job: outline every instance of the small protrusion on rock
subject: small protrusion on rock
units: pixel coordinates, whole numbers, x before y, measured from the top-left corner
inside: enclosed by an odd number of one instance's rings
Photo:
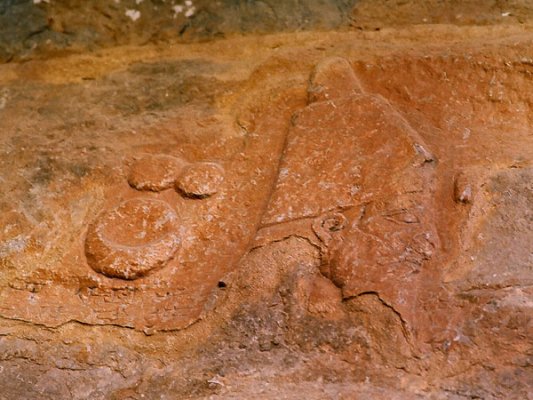
[[[187,197],[194,198],[205,198],[213,195],[217,193],[224,179],[224,171],[223,167],[216,163],[212,162],[199,162],[186,167],[176,181],[176,189],[182,194]]]
[[[256,127],[256,123],[255,118],[256,118],[255,113],[250,110],[246,110],[238,115],[236,119],[236,122],[239,127],[247,134],[254,132]]]
[[[324,60],[317,64],[310,78],[310,82],[308,88],[308,103],[331,100],[363,92],[361,85],[350,64],[346,59],[339,57],[332,57]]]
[[[157,333],[157,330],[152,327],[144,327],[143,329],[143,333],[147,336],[151,336]]]
[[[464,174],[460,173],[460,174],[456,175],[454,179],[454,198],[455,202],[460,203],[467,204],[471,204],[473,199],[473,193],[472,184],[468,180]]]
[[[414,147],[417,154],[417,159],[419,160],[418,164],[423,165],[421,164],[430,163],[436,161],[436,157],[427,149],[422,145],[418,143],[414,143]]]

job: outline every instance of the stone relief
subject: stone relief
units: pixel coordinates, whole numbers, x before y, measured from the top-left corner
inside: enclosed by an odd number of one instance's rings
[[[146,331],[181,329],[208,315],[212,306],[212,295],[225,275],[234,270],[249,251],[292,236],[304,238],[313,248],[321,249],[320,274],[340,289],[343,300],[365,293],[379,293],[380,300],[403,315],[407,325],[415,327],[420,316],[411,304],[425,297],[418,290],[418,283],[432,274],[431,261],[439,251],[439,238],[433,223],[433,178],[436,159],[418,134],[383,97],[366,93],[347,60],[341,58],[329,58],[317,65],[311,76],[308,91],[308,105],[290,117],[283,103],[239,117],[237,123],[247,132],[241,150],[221,156],[220,152],[187,159],[179,152],[146,152],[128,159],[120,182],[107,193],[102,211],[89,223],[80,248],[69,256],[76,261],[69,272],[75,279],[70,287],[43,287],[34,297],[27,313],[46,325],[55,326],[71,319],[93,324],[126,326]],[[59,309],[53,302],[56,297],[71,299]]]
[[[57,54],[52,57],[2,65],[0,97],[0,182],[0,398],[51,398],[249,398],[254,396],[307,398],[342,397],[336,390],[344,386],[346,398],[379,396],[420,397],[527,398],[530,392],[533,339],[533,220],[532,51],[526,26],[515,27],[410,27],[379,32],[322,32],[225,39],[207,43],[117,48],[83,54]]]
[[[259,225],[253,246],[264,246],[274,240],[287,237],[294,233],[294,223],[307,225],[305,238],[321,249],[322,260],[320,272],[342,290],[343,298],[349,298],[365,292],[379,292],[385,301],[399,308],[408,317],[412,314],[408,300],[418,297],[416,281],[428,273],[425,269],[439,246],[439,238],[431,221],[432,205],[431,196],[435,159],[420,137],[385,99],[365,92],[348,62],[340,58],[331,58],[320,63],[312,74],[308,90],[308,106],[293,116],[281,156],[278,175]],[[182,244],[198,224],[213,225],[212,217],[204,219],[197,214],[188,220],[182,217],[190,213],[191,201],[223,201],[227,188],[223,187],[225,172],[221,164],[208,161],[190,163],[179,157],[161,154],[147,154],[134,158],[126,177],[132,197],[104,211],[89,226],[85,241],[85,253],[88,265],[95,271],[109,278],[136,280],[171,265],[170,270],[183,269],[180,258],[184,255]],[[219,239],[212,237],[198,248],[198,257],[210,259],[209,253]],[[214,280],[198,303],[200,311],[210,292],[216,287]],[[152,196],[165,193],[165,200]],[[188,273],[194,275],[196,263]],[[223,218],[236,218],[231,213]],[[215,195],[221,191],[220,200]]]
[[[166,203],[156,200],[132,199],[124,202],[112,209],[105,212],[89,227],[85,245],[85,253],[89,264],[96,272],[100,272],[106,276],[125,279],[135,279],[147,274],[151,270],[164,266],[175,253],[180,244],[178,218],[176,212]]]
[[[104,211],[89,227],[85,243],[85,252],[88,264],[96,271],[108,277],[132,280],[145,275],[151,271],[163,267],[174,256],[182,241],[183,229],[180,229],[179,212],[168,203],[160,200],[136,197],[125,201],[111,210]],[[224,179],[224,170],[219,164],[203,162],[190,164],[178,158],[164,155],[146,155],[135,160],[128,174],[128,182],[133,189],[157,192],[173,188],[184,196],[199,199],[209,197],[217,192]]]

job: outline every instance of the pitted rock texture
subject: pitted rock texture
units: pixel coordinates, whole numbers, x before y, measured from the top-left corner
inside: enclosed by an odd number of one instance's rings
[[[485,28],[441,26],[373,32],[318,32],[231,39],[187,45],[116,48],[87,54],[0,65],[0,324],[0,399],[247,398],[527,399],[532,391],[531,174],[533,155],[532,129],[531,26]]]

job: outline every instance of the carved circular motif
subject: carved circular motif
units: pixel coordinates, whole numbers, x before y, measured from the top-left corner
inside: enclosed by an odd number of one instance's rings
[[[329,243],[331,239],[333,233],[342,230],[346,227],[347,221],[346,217],[342,214],[333,212],[321,216],[315,219],[312,225],[313,230],[319,239],[325,243]]]
[[[176,186],[177,190],[187,197],[198,198],[203,198],[211,196],[217,192],[224,179],[224,169],[218,164],[210,162],[202,162],[200,163],[192,164],[184,168],[182,173],[176,182]]]
[[[175,211],[164,201],[149,199],[133,199],[125,201],[116,207],[101,214],[94,223],[89,226],[85,244],[85,251],[88,263],[92,269],[109,277],[132,280],[145,275],[150,271],[164,266],[168,260],[172,258],[179,246],[180,240],[178,233],[178,217]]]
[[[134,161],[130,169],[128,177],[128,183],[134,188],[138,190],[160,191],[171,188],[182,169],[186,164],[186,162],[178,158],[166,155],[146,155]]]

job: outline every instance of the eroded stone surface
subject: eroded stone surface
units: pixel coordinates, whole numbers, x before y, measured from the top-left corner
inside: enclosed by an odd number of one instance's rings
[[[462,268],[461,283],[465,288],[474,289],[521,287],[528,287],[533,284],[533,253],[530,245],[533,237],[533,169],[529,168],[500,170],[488,176],[481,186],[483,191],[470,213],[471,239],[465,243],[463,258],[461,264]]]
[[[310,83],[308,89],[308,101],[311,102],[331,100],[338,98],[349,96],[353,94],[359,94],[363,91],[361,85],[349,63],[346,59],[339,57],[333,57],[324,60],[316,66],[310,78]]]
[[[323,216],[312,227],[325,246],[322,273],[340,287],[345,298],[369,292],[378,293],[403,314],[410,324],[423,326],[416,304],[420,288],[431,273],[430,261],[439,250],[439,240],[433,221],[434,158],[420,137],[382,97],[363,93],[351,67],[346,60],[335,58],[323,61],[312,75],[309,88],[311,104],[296,115],[282,159],[278,181],[263,221],[267,225],[305,218],[336,210],[344,212],[331,217]]]
[[[459,30],[457,37],[443,26],[417,32],[377,32],[372,37],[387,41],[382,44],[348,33],[307,35],[266,37],[259,44],[240,38],[184,48],[143,48],[137,60],[132,47],[93,59],[63,58],[60,73],[53,62],[7,66],[0,78],[7,86],[0,91],[1,143],[0,247],[0,397],[23,398],[247,398],[258,395],[267,398],[433,398],[527,398],[531,390],[531,171],[530,99],[533,88],[529,77],[530,39],[521,31],[506,39],[504,30]],[[190,179],[192,197],[175,186],[182,172],[161,166],[150,177],[154,189],[138,189],[128,181],[137,154],[170,155],[192,166],[215,162],[224,167],[224,182],[201,191],[202,179]],[[146,250],[171,236],[180,241],[151,257]],[[433,38],[420,50],[412,45],[426,36]],[[33,80],[31,85],[14,84],[17,75]],[[157,223],[170,210],[171,219]]]
[[[187,164],[184,160],[175,157],[164,155],[145,155],[133,161],[127,178],[130,185],[135,189],[142,190],[161,191],[172,187],[177,179],[182,170]]]
[[[99,217],[84,215],[84,222],[89,226],[86,238],[78,236],[77,245],[62,253],[63,261],[44,269],[29,271],[31,284],[15,285],[19,288],[37,287],[39,295],[26,297],[26,290],[9,289],[2,294],[7,301],[2,307],[6,314],[50,326],[58,326],[73,319],[88,324],[126,326],[148,333],[181,329],[195,322],[207,312],[212,292],[225,274],[235,269],[256,231],[276,174],[278,155],[282,148],[290,114],[291,90],[281,98],[260,109],[256,116],[256,131],[253,136],[242,137],[230,118],[207,117],[198,109],[189,110],[177,124],[175,120],[152,128],[152,135],[172,138],[178,135],[178,140],[184,144],[173,148],[174,156],[162,155],[154,148],[140,144],[134,154],[151,153],[130,163],[120,163],[117,167],[107,169],[106,173],[112,180],[95,210]],[[242,142],[246,142],[246,152],[240,152]],[[20,301],[29,307],[19,307]],[[62,263],[71,265],[66,270]],[[273,150],[265,153],[265,147]],[[199,137],[203,144],[198,146]]]

